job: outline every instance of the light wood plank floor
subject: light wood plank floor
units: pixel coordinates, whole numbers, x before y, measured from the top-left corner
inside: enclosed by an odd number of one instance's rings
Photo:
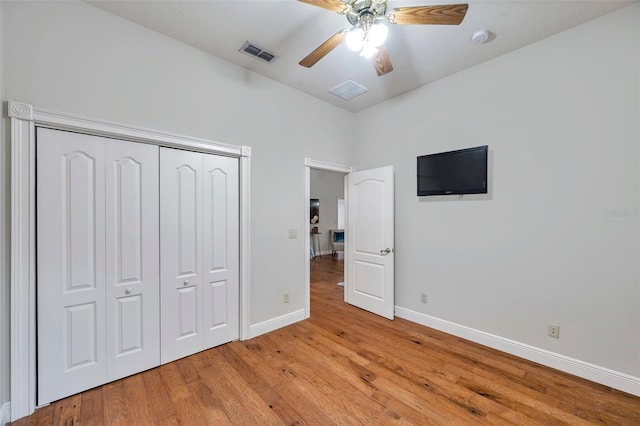
[[[245,342],[235,342],[99,387],[39,409],[30,417],[17,421],[18,425],[77,424],[236,424],[243,425],[300,424],[319,425],[342,424],[405,424],[428,425],[504,424],[527,425],[586,424],[640,425],[640,398],[635,397],[400,319],[389,321],[344,304],[342,287],[336,285],[342,278],[342,262],[331,256],[322,256],[312,260],[312,314],[310,319]]]

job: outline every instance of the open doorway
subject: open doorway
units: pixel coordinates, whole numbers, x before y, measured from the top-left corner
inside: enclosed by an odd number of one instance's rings
[[[344,296],[344,177],[344,173],[315,169],[311,168],[310,173],[310,206],[309,221],[311,226],[310,277],[311,304],[318,297],[335,293],[335,297]],[[341,287],[336,290],[336,285]]]
[[[319,289],[323,286],[331,286],[333,292],[338,288],[343,293],[344,273],[344,221],[346,192],[345,187],[345,177],[349,172],[354,171],[352,167],[305,159],[305,241],[305,260],[306,284],[305,288],[306,306],[305,317],[309,317],[311,313],[311,288],[312,282],[316,284],[315,288]]]

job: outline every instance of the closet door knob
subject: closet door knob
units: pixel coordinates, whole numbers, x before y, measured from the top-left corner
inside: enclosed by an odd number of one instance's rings
[[[132,292],[132,288],[128,288],[125,290],[125,294],[127,294],[127,295],[131,293]]]
[[[185,286],[187,286],[189,284],[189,280],[188,279],[184,281],[183,284]]]

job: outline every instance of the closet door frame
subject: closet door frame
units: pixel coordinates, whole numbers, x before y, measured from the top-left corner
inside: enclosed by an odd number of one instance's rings
[[[251,147],[230,145],[204,139],[196,138],[75,115],[42,109],[24,102],[8,101],[8,112],[11,122],[11,342],[11,421],[32,414],[36,407],[36,258],[35,254],[36,236],[35,136],[37,127],[68,131],[160,146],[226,156],[239,159],[239,211],[240,253],[239,287],[240,293],[240,340],[250,339],[250,286],[250,169]]]

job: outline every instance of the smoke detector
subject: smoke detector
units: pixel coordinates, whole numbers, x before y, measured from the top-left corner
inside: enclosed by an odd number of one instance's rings
[[[479,30],[474,33],[471,38],[471,41],[476,44],[481,44],[485,43],[489,40],[490,36],[490,35],[489,31],[485,30]]]

